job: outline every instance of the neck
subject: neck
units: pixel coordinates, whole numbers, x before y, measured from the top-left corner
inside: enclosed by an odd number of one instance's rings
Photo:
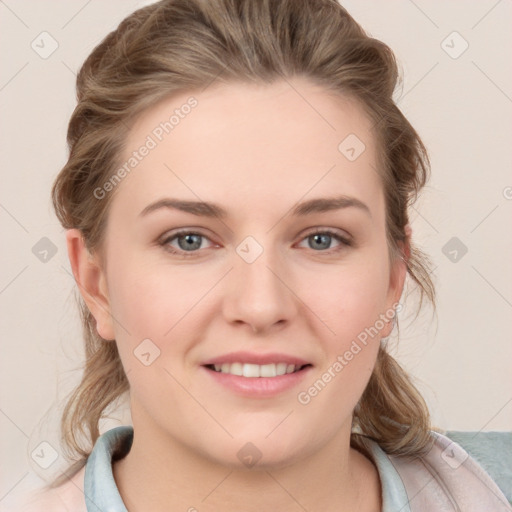
[[[365,456],[350,447],[350,430],[343,432],[320,450],[286,467],[244,470],[226,467],[199,455],[159,432],[146,432],[135,436],[130,452],[121,460],[114,463],[113,468],[114,477],[123,501],[130,512],[180,510],[192,512],[219,511],[227,512],[243,510],[249,512],[265,510],[296,511],[301,509],[343,512],[351,510],[368,511],[380,510],[380,481],[375,467]]]

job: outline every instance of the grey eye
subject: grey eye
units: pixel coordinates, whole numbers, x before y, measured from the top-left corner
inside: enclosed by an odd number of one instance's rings
[[[178,242],[180,249],[187,251],[201,248],[201,243],[203,236],[198,234],[192,234],[188,234],[182,235],[175,237]],[[185,241],[181,244],[182,239]]]
[[[309,235],[308,240],[314,240],[314,243],[308,245],[312,248],[328,249],[329,248],[332,237],[331,235],[327,234],[317,234]]]

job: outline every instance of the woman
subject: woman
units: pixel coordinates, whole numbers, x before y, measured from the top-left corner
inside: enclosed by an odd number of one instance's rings
[[[407,211],[428,179],[428,156],[420,138],[392,100],[398,69],[390,48],[367,35],[335,0],[164,0],[138,10],[122,22],[88,57],[77,78],[78,104],[68,127],[69,159],[52,188],[54,207],[67,235],[68,255],[81,296],[87,360],[82,381],[68,403],[62,422],[63,438],[79,460],[52,488],[34,498],[33,510],[139,511],[182,510],[376,511],[511,510],[505,495],[489,473],[452,438],[433,430],[424,400],[384,346],[396,322],[407,274],[432,303],[436,300],[428,260],[412,242]],[[104,410],[129,389],[133,426],[122,426],[99,435],[98,422]],[[498,448],[510,436],[484,437],[499,471],[510,471]],[[84,433],[90,446],[79,442]]]

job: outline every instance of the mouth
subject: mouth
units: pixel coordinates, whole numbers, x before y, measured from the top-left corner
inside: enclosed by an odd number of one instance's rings
[[[303,371],[308,367],[313,366],[310,364],[292,364],[284,362],[271,363],[262,365],[249,363],[235,362],[231,363],[227,362],[226,363],[214,364],[207,364],[203,366],[212,372],[249,378],[273,378],[289,374],[297,373]]]
[[[283,353],[265,353],[253,351],[239,351],[220,355],[202,362],[201,367],[208,380],[208,385],[219,386],[238,396],[257,399],[269,399],[298,388],[313,368],[313,364],[308,360],[295,355]]]

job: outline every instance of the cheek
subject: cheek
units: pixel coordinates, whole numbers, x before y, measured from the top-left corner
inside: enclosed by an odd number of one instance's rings
[[[340,419],[349,417],[361,396],[373,371],[380,344],[380,331],[385,325],[380,315],[385,312],[386,281],[380,277],[379,272],[369,273],[362,269],[360,273],[354,271],[330,280],[330,291],[326,293],[315,292],[309,295],[313,310],[325,313],[320,315],[322,322],[317,331],[317,339],[322,346],[323,358],[318,370],[310,381],[304,383],[297,396],[298,401],[304,409],[304,413],[312,417],[324,415],[326,410],[332,419],[332,423],[325,427],[334,433],[339,426]]]
[[[171,375],[175,375],[184,386],[190,386],[191,373],[185,370],[195,362],[191,352],[204,337],[213,314],[218,315],[219,308],[209,310],[209,304],[214,296],[214,285],[223,274],[206,267],[183,265],[169,265],[144,261],[133,257],[111,269],[109,284],[112,314],[117,321],[115,325],[116,340],[123,366],[135,393],[146,393],[149,401],[154,399],[154,389],[174,388],[176,384]]]
[[[189,269],[170,269],[164,266],[153,265],[142,262],[133,261],[118,267],[111,272],[110,293],[112,315],[124,324],[132,337],[153,338],[160,340],[170,336],[177,325],[191,313],[201,298],[211,286],[207,286],[210,281]],[[119,330],[119,334],[123,337],[123,330]]]
[[[373,326],[380,331],[383,326],[379,318],[385,311],[389,280],[385,266],[376,264],[372,266],[361,264],[341,269],[337,272],[332,272],[331,275],[314,279],[315,286],[304,289],[307,303],[312,304],[311,309],[316,312],[323,322],[325,334],[323,338],[330,341],[331,345],[341,349],[349,342],[368,330],[375,336]]]
[[[184,357],[193,343],[194,315],[194,308],[205,291],[197,284],[178,272],[165,276],[164,269],[141,264],[121,265],[111,273],[111,309],[115,322],[116,341],[123,366],[131,387],[131,394],[141,403],[154,408],[180,395],[180,387],[173,378],[174,374],[184,386],[190,386],[187,375],[183,375],[182,368]]]
[[[306,300],[311,307],[322,321],[318,326],[317,337],[323,348],[324,358],[319,369],[320,379],[306,385],[314,387],[302,390],[306,392],[305,401],[314,398],[317,407],[329,406],[330,401],[334,408],[340,408],[339,414],[346,414],[354,407],[363,391],[373,370],[380,344],[381,332],[389,320],[381,315],[386,313],[386,299],[389,281],[385,264],[376,263],[372,266],[362,263],[332,274],[329,279],[320,279],[315,282],[322,286],[311,288]],[[317,399],[315,393],[322,394],[322,398]]]

